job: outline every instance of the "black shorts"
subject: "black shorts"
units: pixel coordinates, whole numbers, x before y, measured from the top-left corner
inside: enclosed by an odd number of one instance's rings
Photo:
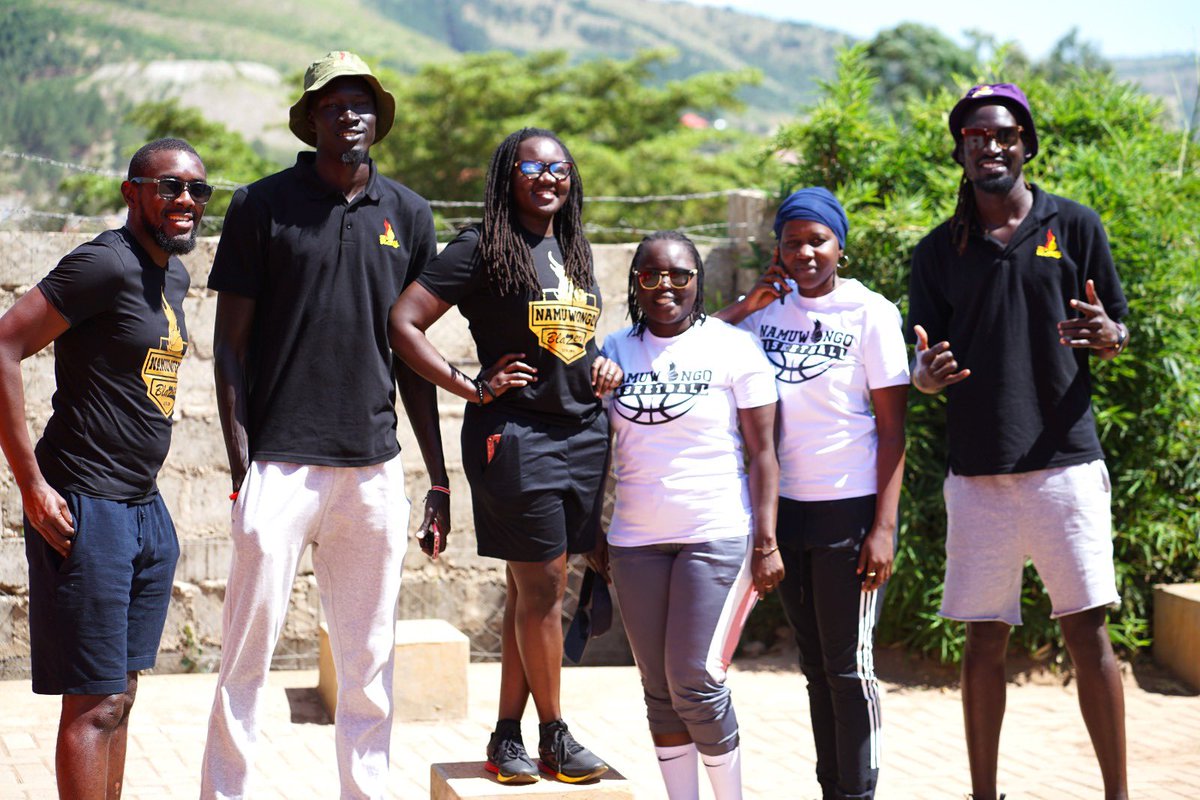
[[[159,494],[147,502],[133,503],[95,498],[63,492],[74,521],[75,535],[71,550],[64,559],[25,519],[25,539],[29,573],[29,618],[33,692],[41,694],[112,695],[127,690],[127,674],[154,666],[166,619],[179,547],[173,522]]]
[[[489,406],[470,406],[465,411],[461,437],[464,472],[470,484],[479,555],[520,562],[547,562],[564,553],[589,553],[594,547],[599,526],[608,448],[608,417],[600,412],[592,423],[578,427],[548,424],[512,416]]]

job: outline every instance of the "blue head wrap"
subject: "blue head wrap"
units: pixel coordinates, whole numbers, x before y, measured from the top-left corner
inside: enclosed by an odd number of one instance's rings
[[[821,187],[808,187],[796,191],[785,200],[777,212],[774,224],[774,232],[777,239],[781,236],[782,229],[785,222],[796,219],[813,221],[826,225],[837,237],[840,245],[844,250],[849,226],[848,218],[844,210],[832,193]]]

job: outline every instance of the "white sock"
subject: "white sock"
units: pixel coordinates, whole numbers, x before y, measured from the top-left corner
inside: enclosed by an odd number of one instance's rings
[[[699,800],[698,752],[693,742],[680,746],[655,747],[658,763],[668,795],[669,800]]]
[[[732,751],[716,756],[703,755],[702,760],[705,766],[713,791],[715,800],[742,800],[742,792],[740,758],[740,748],[735,747]]]

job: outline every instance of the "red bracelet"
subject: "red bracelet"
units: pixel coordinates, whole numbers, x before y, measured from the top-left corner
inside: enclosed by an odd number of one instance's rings
[[[430,487],[430,491],[434,491],[441,492],[449,496],[450,492],[449,488],[441,486],[433,485]]]

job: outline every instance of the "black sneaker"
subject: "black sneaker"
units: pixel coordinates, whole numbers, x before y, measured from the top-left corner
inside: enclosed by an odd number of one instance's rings
[[[603,761],[577,742],[569,731],[565,722],[562,719],[539,725],[540,740],[539,745],[540,767],[543,772],[567,783],[578,783],[598,778],[610,768]]]
[[[533,783],[539,780],[538,769],[528,755],[523,744],[519,720],[500,720],[491,736],[487,749],[487,761],[485,767],[487,771],[493,773],[501,783],[518,785]]]

